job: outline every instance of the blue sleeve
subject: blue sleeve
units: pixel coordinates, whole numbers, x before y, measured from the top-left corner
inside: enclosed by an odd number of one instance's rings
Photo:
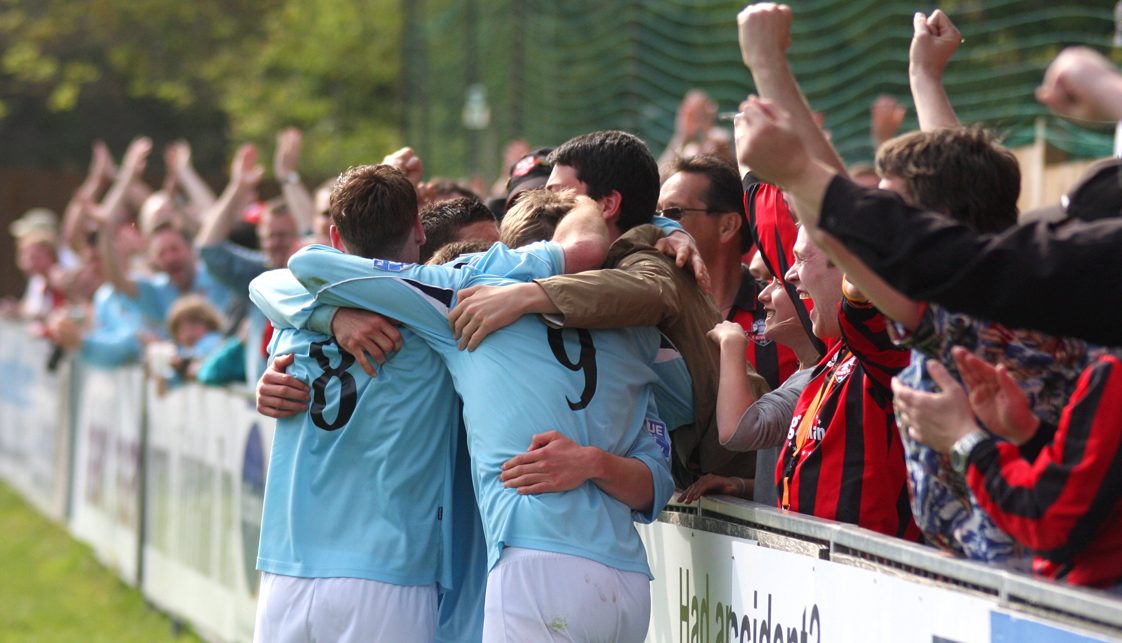
[[[654,490],[652,508],[647,512],[632,512],[632,521],[646,524],[655,521],[671,498],[675,488],[670,469],[670,447],[669,434],[664,423],[652,414],[653,410],[648,412],[644,430],[640,430],[625,457],[635,458],[643,462],[651,471]]]
[[[666,336],[660,333],[660,347],[652,367],[657,379],[652,386],[652,392],[658,407],[657,413],[666,423],[670,432],[695,422],[695,415],[692,380],[683,357]]]
[[[275,328],[307,329],[322,332],[316,325],[321,324],[326,315],[327,330],[324,334],[330,335],[330,321],[336,308],[328,306],[320,306],[315,299],[287,268],[264,272],[249,283],[249,296],[251,300],[270,321]]]
[[[447,318],[464,273],[448,266],[422,266],[370,259],[345,254],[323,246],[310,246],[296,253],[289,259],[289,270],[315,299],[315,303],[369,310],[395,319],[423,336],[449,338],[451,333]]]
[[[685,231],[679,222],[656,214],[652,219],[651,223],[662,230],[667,236],[677,231]]]
[[[265,271],[265,259],[261,253],[248,250],[229,242],[224,242],[214,245],[205,246],[198,251],[200,257],[206,266],[209,273],[219,282],[241,297],[253,279]]]
[[[148,278],[138,278],[135,282],[137,289],[137,295],[135,299],[125,298],[148,320],[162,324],[166,319],[166,314],[171,302],[165,294],[165,289]]]
[[[87,363],[94,366],[105,368],[111,368],[135,362],[141,357],[141,344],[135,328],[121,328],[100,328],[96,329],[83,338],[80,351],[80,357]]]
[[[93,318],[95,322],[94,328],[83,338],[80,350],[80,358],[92,365],[107,368],[111,368],[138,361],[143,350],[139,337],[139,333],[143,320],[133,301],[114,289],[108,284],[104,284],[96,292],[94,298]]]
[[[195,378],[199,383],[212,386],[218,386],[233,382],[246,382],[244,353],[245,349],[244,342],[238,338],[232,337],[227,339],[202,361]]]

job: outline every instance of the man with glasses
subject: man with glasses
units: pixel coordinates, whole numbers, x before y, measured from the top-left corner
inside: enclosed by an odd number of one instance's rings
[[[647,146],[637,137],[620,131],[600,131],[576,137],[557,148],[550,156],[553,168],[546,187],[552,191],[569,189],[592,198],[600,205],[613,242],[603,269],[500,287],[479,286],[462,291],[452,318],[462,346],[472,350],[490,332],[511,324],[525,314],[542,313],[552,323],[568,328],[614,328],[630,326],[657,326],[684,357],[693,385],[693,424],[671,425],[673,453],[672,469],[677,486],[684,488],[706,473],[752,478],[755,468],[754,453],[730,453],[719,444],[715,410],[718,375],[717,355],[706,336],[721,316],[693,276],[681,268],[692,255],[694,272],[704,274],[704,267],[691,241],[685,244],[681,233],[666,237],[651,222],[658,198],[658,168]],[[681,244],[678,265],[657,248],[666,243]],[[765,382],[753,373],[757,396],[767,391]]]
[[[724,320],[737,322],[744,330],[748,338],[746,357],[773,390],[797,370],[797,360],[792,350],[764,338],[765,311],[756,298],[765,285],[765,275],[754,276],[741,259],[752,247],[752,235],[744,211],[742,187],[735,168],[732,164],[716,156],[700,155],[678,160],[673,167],[673,173],[662,185],[659,197],[657,214],[678,221],[695,240],[710,277],[710,293]]]

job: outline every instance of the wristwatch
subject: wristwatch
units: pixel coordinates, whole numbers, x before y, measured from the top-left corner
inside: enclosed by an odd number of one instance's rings
[[[969,465],[969,459],[972,452],[979,443],[989,438],[988,434],[981,430],[974,430],[960,438],[953,444],[950,454],[950,462],[953,469],[961,475],[965,475]]]
[[[295,171],[291,171],[284,175],[280,179],[280,183],[283,185],[294,185],[299,183],[301,179],[299,173]]]

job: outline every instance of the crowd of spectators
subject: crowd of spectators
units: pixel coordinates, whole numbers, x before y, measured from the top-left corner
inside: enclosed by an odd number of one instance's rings
[[[960,123],[940,79],[963,37],[942,11],[914,16],[908,73],[919,130],[897,135],[906,107],[883,97],[871,109],[876,166],[845,166],[800,90],[787,60],[793,14],[785,5],[749,5],[737,17],[741,54],[758,93],[741,104],[731,132],[718,119],[716,105],[698,90],[684,98],[671,144],[658,160],[645,153],[662,186],[639,182],[609,155],[618,138],[603,135],[534,150],[521,141],[509,146],[508,172],[487,195],[444,179],[426,181],[421,159],[407,147],[383,158],[414,185],[424,229],[419,261],[443,265],[501,242],[550,237],[503,216],[534,190],[571,188],[592,198],[616,230],[602,269],[511,286],[470,288],[460,293],[452,318],[462,350],[474,350],[492,332],[528,313],[562,320],[565,327],[655,326],[680,351],[693,385],[686,416],[670,426],[671,471],[684,503],[710,493],[736,496],[937,547],[953,555],[1032,572],[1071,584],[1122,592],[1122,355],[1122,281],[1113,278],[1122,226],[1122,176],[1116,159],[1095,165],[1058,207],[1018,213],[1022,177],[1016,158],[983,125]],[[40,335],[96,368],[135,363],[151,343],[170,343],[175,349],[151,373],[170,382],[260,383],[258,409],[275,417],[305,408],[277,368],[267,370],[272,323],[248,298],[248,284],[310,243],[331,244],[333,179],[309,191],[299,173],[300,131],[280,132],[271,170],[281,194],[266,200],[259,191],[266,173],[252,145],[236,150],[226,186],[217,196],[193,168],[188,144],[173,142],[164,150],[167,175],[155,191],[141,179],[154,144],[143,136],[130,143],[118,168],[105,145],[95,142],[90,170],[59,221],[49,210],[31,210],[11,226],[28,286],[16,312]],[[1085,47],[1060,52],[1045,74],[1036,98],[1060,115],[1097,123],[1122,120],[1122,74],[1101,55]],[[330,328],[369,375],[401,348],[402,335],[390,319],[339,309]],[[566,212],[542,206],[533,224],[551,231]],[[652,212],[678,223],[649,228]]]

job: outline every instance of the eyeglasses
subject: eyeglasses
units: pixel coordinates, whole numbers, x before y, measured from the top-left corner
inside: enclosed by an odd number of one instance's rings
[[[696,212],[715,213],[719,211],[709,208],[694,208],[668,207],[661,210],[656,211],[656,214],[676,221],[681,219],[686,212]]]

